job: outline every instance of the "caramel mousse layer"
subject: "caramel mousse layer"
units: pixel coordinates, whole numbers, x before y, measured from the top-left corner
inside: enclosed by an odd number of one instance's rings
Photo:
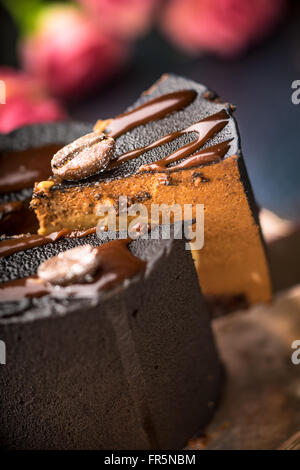
[[[173,172],[167,180],[164,173],[153,173],[139,174],[119,180],[101,183],[97,185],[66,189],[62,191],[53,190],[41,198],[35,198],[33,203],[40,222],[40,232],[46,234],[64,229],[84,229],[96,226],[99,221],[97,213],[99,205],[104,203],[118,206],[119,195],[127,195],[130,202],[141,202],[150,210],[150,204],[205,204],[204,248],[193,253],[201,286],[205,295],[245,295],[249,303],[271,300],[271,289],[267,264],[259,230],[249,206],[240,176],[238,156],[231,156],[217,163],[201,168],[189,169]]]

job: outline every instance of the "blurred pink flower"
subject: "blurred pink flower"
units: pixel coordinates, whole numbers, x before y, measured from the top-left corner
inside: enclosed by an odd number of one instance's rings
[[[21,55],[24,67],[28,71],[39,78],[54,94],[66,97],[73,97],[84,93],[95,85],[104,81],[114,73],[125,60],[128,50],[126,43],[120,41],[101,31],[94,21],[85,14],[81,9],[69,4],[56,4],[46,7],[39,13],[36,30],[21,43]]]
[[[151,26],[156,7],[161,0],[78,0],[82,5],[94,15],[100,25],[106,30],[117,36],[127,38],[134,38],[146,32]]]
[[[57,100],[49,97],[42,86],[34,79],[25,73],[6,67],[0,67],[0,80],[4,81],[6,90],[5,104],[0,104],[0,132],[5,133],[27,124],[49,121],[55,121],[64,119],[68,116]]]
[[[199,51],[210,51],[222,56],[232,56],[240,54],[249,46],[257,42],[264,36],[268,34],[272,28],[279,20],[283,12],[287,0],[172,0],[167,5],[163,15],[162,27],[172,40],[188,52],[195,53]]]

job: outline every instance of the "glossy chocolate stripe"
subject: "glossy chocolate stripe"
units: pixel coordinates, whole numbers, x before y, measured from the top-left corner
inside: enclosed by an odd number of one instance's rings
[[[211,138],[222,130],[228,122],[228,117],[226,111],[221,111],[221,112],[204,119],[192,125],[183,131],[176,132],[174,137],[178,137],[186,133],[195,132],[199,135],[195,140],[181,147],[173,153],[162,159],[151,164],[142,165],[139,170],[139,172],[148,171],[162,171],[170,164],[180,160],[191,154],[204,144]]]
[[[108,168],[114,168],[132,159],[137,157],[154,148],[158,147],[175,139],[185,134],[194,132],[197,133],[197,138],[190,143],[185,145],[163,159],[151,164],[143,165],[138,171],[160,170],[163,166],[164,167],[189,155],[198,149],[202,145],[203,145],[212,137],[223,129],[228,122],[228,116],[225,110],[223,110],[218,113],[207,117],[183,130],[169,134],[146,146],[126,153],[118,157],[109,164]]]
[[[115,138],[127,132],[140,125],[143,125],[151,121],[161,119],[171,113],[183,109],[193,102],[197,94],[194,90],[182,90],[160,96],[149,101],[135,109],[120,115],[114,119],[112,119],[106,131],[111,137]]]
[[[0,242],[0,257],[8,256],[19,251],[23,251],[50,243],[54,242],[63,237],[68,238],[80,238],[96,232],[96,227],[81,231],[72,231],[67,229],[63,229],[45,236],[33,234],[34,235],[26,235],[18,237],[8,239]]]
[[[233,140],[231,139],[220,143],[205,149],[185,159],[181,162],[168,168],[168,172],[197,166],[214,162],[224,157],[230,148],[230,142]],[[157,170],[159,166],[159,171],[163,171],[167,168],[163,165],[160,166],[159,164],[152,169]]]
[[[32,187],[35,182],[47,179],[51,171],[51,167],[50,163],[53,155],[63,146],[59,144],[46,145],[46,146],[19,151],[6,151],[0,153],[0,166],[1,170],[0,179],[0,193],[10,192]]]
[[[29,200],[25,200],[23,201],[13,201],[0,204],[0,235],[12,236],[18,234],[36,233],[38,229],[38,222],[36,217],[33,211],[29,207]]]
[[[48,286],[36,276],[32,276],[24,278],[15,280],[0,284],[0,302],[8,302],[19,301],[26,298],[41,297],[50,294],[51,290],[52,289]]]
[[[2,302],[18,301],[25,298],[41,297],[47,295],[51,295],[56,298],[64,298],[68,297],[77,298],[81,298],[92,297],[101,291],[111,288],[124,280],[132,277],[145,269],[146,263],[133,255],[127,247],[129,240],[113,240],[97,248],[101,254],[101,265],[92,282],[88,283],[76,284],[62,287],[54,286],[41,280],[36,276],[32,276],[25,278],[7,282],[0,285],[0,298]]]
[[[16,212],[21,210],[23,205],[23,201],[11,201],[7,202],[0,204],[0,219],[4,216],[11,213]]]

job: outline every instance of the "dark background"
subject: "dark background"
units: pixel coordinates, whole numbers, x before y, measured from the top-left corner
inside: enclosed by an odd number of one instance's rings
[[[300,117],[300,105],[294,105],[291,100],[292,90],[291,85],[294,80],[300,79],[300,4],[296,0],[276,33],[257,48],[253,49],[240,59],[232,60],[224,60],[212,57],[205,57],[194,59],[180,53],[174,48],[156,31],[139,41],[133,53],[131,62],[125,71],[107,85],[86,98],[68,105],[69,113],[73,119],[93,122],[97,119],[111,117],[122,112],[129,105],[164,72],[176,73],[203,83],[218,93],[223,100],[232,102],[237,106],[236,115],[241,133],[243,153],[258,203],[284,217],[300,220],[300,153],[299,149]],[[8,15],[0,7],[0,64],[17,65],[16,52],[16,31]]]

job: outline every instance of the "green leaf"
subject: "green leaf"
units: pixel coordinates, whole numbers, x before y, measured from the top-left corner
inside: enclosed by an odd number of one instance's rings
[[[43,2],[43,0],[1,0],[3,4],[7,10],[11,15],[18,27],[21,35],[27,35],[35,31],[37,19],[40,12],[48,3]]]

